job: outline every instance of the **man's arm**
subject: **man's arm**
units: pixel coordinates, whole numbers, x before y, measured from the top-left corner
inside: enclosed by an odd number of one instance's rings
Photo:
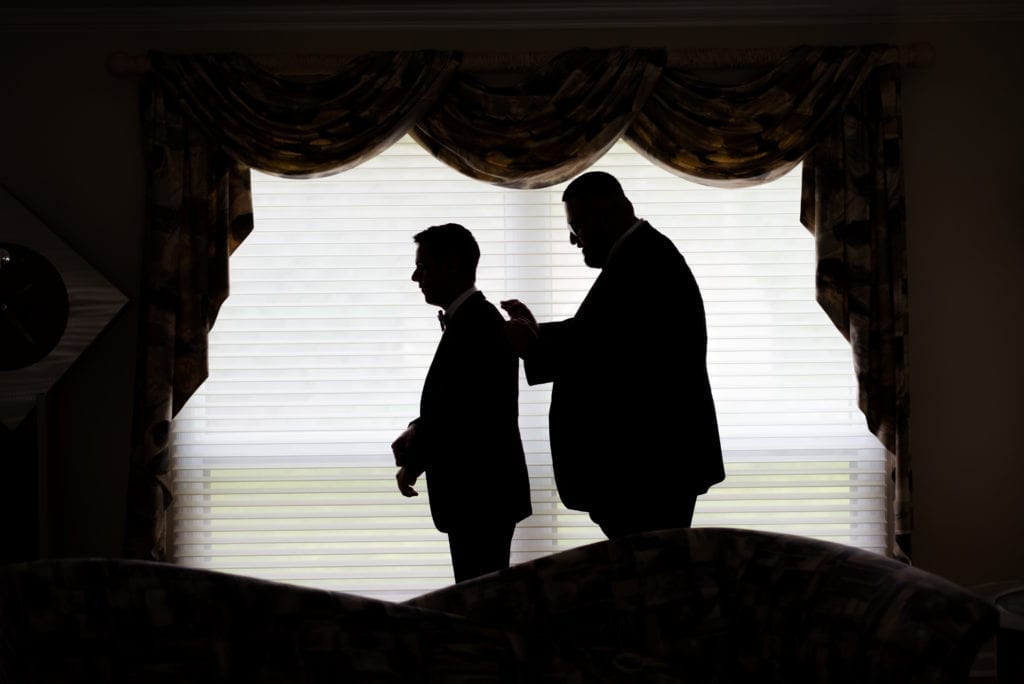
[[[413,421],[391,444],[392,451],[395,458],[395,464],[399,467],[404,467],[410,464],[412,444],[414,439],[416,427],[416,421]]]
[[[501,307],[511,316],[505,326],[506,335],[517,355],[524,360],[524,367],[529,385],[540,384],[553,381],[559,373],[568,355],[572,353],[574,347],[573,332],[575,328],[572,318],[559,322],[538,324],[529,308],[517,299],[501,301]]]
[[[533,385],[554,381],[563,371],[575,348],[575,332],[576,328],[574,319],[570,318],[563,321],[539,324],[538,333],[524,360],[524,368],[528,384]]]
[[[396,475],[397,485],[401,493],[407,497],[418,496],[418,492],[412,487],[425,469],[416,456],[415,441],[417,423],[419,419],[415,419],[396,439],[391,446],[395,458],[395,462],[399,469]]]
[[[518,299],[500,301],[500,306],[508,313],[509,319],[505,324],[505,334],[514,352],[521,358],[525,360],[538,335],[538,325],[535,318],[529,308]]]

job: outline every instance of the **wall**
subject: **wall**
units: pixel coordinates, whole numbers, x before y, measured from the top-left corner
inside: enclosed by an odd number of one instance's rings
[[[138,296],[141,264],[143,169],[140,156],[136,79],[109,76],[104,62],[111,52],[140,53],[148,49],[272,52],[321,52],[430,47],[494,50],[553,49],[620,44],[729,47],[790,45],[798,43],[930,42],[937,52],[932,66],[907,71],[904,86],[905,163],[909,238],[912,426],[916,510],[915,563],[965,585],[1024,576],[1024,361],[1017,351],[1022,334],[1024,225],[1018,197],[1024,182],[1020,161],[1024,155],[1021,25],[994,22],[786,27],[586,31],[361,32],[353,35],[240,32],[72,32],[0,33],[0,132],[0,180],[126,294]],[[137,315],[130,304],[51,392],[54,437],[48,527],[53,555],[117,555],[120,551],[129,445]]]

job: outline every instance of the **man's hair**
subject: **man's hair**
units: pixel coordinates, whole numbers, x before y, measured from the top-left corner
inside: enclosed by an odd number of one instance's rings
[[[563,192],[562,201],[596,199],[604,198],[611,199],[625,199],[625,195],[620,183],[614,176],[605,172],[596,171],[583,174],[572,181]]]
[[[430,227],[413,236],[414,241],[435,258],[443,260],[449,260],[462,274],[471,276],[475,279],[476,270],[480,255],[479,247],[472,233],[461,224],[449,223]]]

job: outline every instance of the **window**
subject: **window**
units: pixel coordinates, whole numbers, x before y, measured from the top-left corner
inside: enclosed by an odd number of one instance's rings
[[[477,283],[492,302],[515,296],[530,305],[540,321],[571,316],[596,275],[568,242],[559,188],[508,191],[465,178],[436,160],[407,138],[355,170],[316,180],[281,179],[253,172],[255,230],[231,259],[231,294],[210,337],[210,377],[174,421],[172,535],[178,563],[394,600],[407,598],[452,582],[446,537],[433,528],[425,495],[407,500],[396,491],[390,443],[418,412],[419,389],[440,335],[435,315],[410,279],[416,249],[411,236],[429,225],[454,221],[470,227],[482,249]],[[798,222],[800,170],[769,184],[732,191],[692,184],[658,168],[620,142],[595,167],[619,176],[638,213],[672,238],[687,258],[703,291],[709,324],[709,367],[725,452],[727,479],[698,500],[693,525],[742,527],[795,533],[883,551],[886,545],[886,454],[858,410],[850,347],[814,301],[814,239]],[[519,525],[513,545],[513,564],[604,538],[587,516],[560,506],[551,471],[546,422],[550,386],[529,387],[522,381],[520,421],[532,483],[534,515]]]

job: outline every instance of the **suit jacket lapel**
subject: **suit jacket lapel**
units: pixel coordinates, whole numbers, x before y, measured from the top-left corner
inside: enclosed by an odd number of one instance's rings
[[[455,342],[460,334],[461,326],[466,323],[466,318],[473,315],[473,310],[484,297],[483,292],[475,292],[463,302],[447,322],[424,380],[421,396],[421,414],[428,412],[432,396],[436,391],[438,379],[444,376],[447,371],[444,368],[450,352],[450,348]]]

